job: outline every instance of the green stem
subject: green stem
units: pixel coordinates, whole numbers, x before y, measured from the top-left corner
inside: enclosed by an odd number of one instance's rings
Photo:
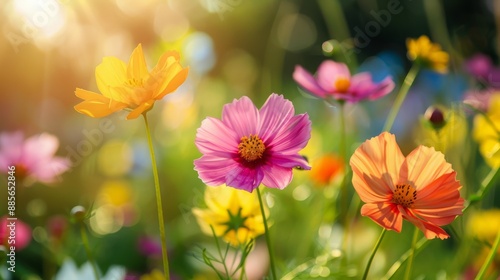
[[[475,278],[475,280],[481,280],[483,279],[488,268],[495,257],[497,253],[497,251],[500,246],[500,228],[499,230],[496,237],[496,238],[492,247],[488,255],[479,272]]]
[[[263,220],[265,231],[265,235],[270,261],[270,265],[271,271],[273,278],[271,279],[276,280],[277,280],[276,274],[275,267],[274,257],[271,243],[270,241],[269,230],[268,226],[265,212],[261,195],[259,187],[256,188],[257,191],[259,202],[261,212]]]
[[[409,260],[406,267],[405,275],[404,279],[407,280],[409,280],[410,279],[412,270],[413,262],[415,254],[417,241],[418,237],[419,229],[416,227],[415,227],[412,241],[410,254],[409,256]]]
[[[367,278],[368,274],[371,264],[376,253],[386,232],[387,230],[384,228],[381,233],[379,238],[376,243],[374,248],[373,249],[369,259],[363,275],[362,280],[368,279]]]
[[[420,67],[418,63],[413,63],[412,67],[407,74],[399,91],[395,101],[390,111],[385,124],[383,130],[384,131],[390,132],[394,122],[405,99],[409,90],[415,79],[419,71]]]
[[[341,192],[340,199],[341,197],[340,206],[340,212],[341,222],[344,226],[344,230],[347,230],[347,225],[348,197],[347,182],[346,177],[347,179],[348,162],[347,158],[346,137],[345,111],[344,103],[340,103],[339,107],[340,107],[340,155],[344,163],[344,177],[341,182]]]
[[[146,113],[143,114],[145,122],[146,129],[149,147],[152,163],[153,172],[155,187],[156,200],[157,204],[158,220],[162,249],[162,254],[164,273],[165,278],[168,280],[170,279],[169,274],[169,268],[167,250],[166,237],[164,223],[163,213],[163,209],[161,197],[161,191],[159,181],[157,166],[154,151],[150,129]]]
[[[93,259],[89,244],[89,243],[86,231],[85,225],[82,221],[80,224],[80,229],[82,241],[89,261],[92,267],[95,279],[98,280],[100,279],[98,270],[95,262]]]
[[[495,168],[490,171],[490,172],[485,178],[482,183],[478,191],[474,194],[469,197],[469,203],[465,208],[463,211],[464,212],[472,205],[478,202],[479,201],[481,201],[484,196],[493,185],[493,183],[497,181],[499,176],[500,176],[500,168]]]
[[[383,280],[387,280],[391,278],[400,267],[409,257],[412,252],[417,253],[417,252],[425,247],[425,245],[428,245],[428,239],[424,237],[422,237],[417,243],[413,252],[411,248],[406,251],[399,259],[399,260],[394,263],[388,271],[385,276],[380,279]]]

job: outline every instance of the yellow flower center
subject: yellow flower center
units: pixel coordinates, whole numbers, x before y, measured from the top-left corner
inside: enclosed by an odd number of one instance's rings
[[[251,135],[249,137],[245,136],[240,139],[240,143],[238,146],[238,152],[242,158],[249,162],[251,162],[256,160],[262,158],[264,152],[266,148],[262,140],[256,135],[249,134]]]
[[[334,85],[334,86],[338,92],[344,93],[347,92],[350,86],[350,80],[346,78],[339,78],[335,80]]]
[[[407,208],[411,208],[412,207],[417,196],[417,192],[411,185],[407,184],[402,184],[404,185],[396,185],[396,189],[394,190],[393,195],[392,201],[395,203]]]

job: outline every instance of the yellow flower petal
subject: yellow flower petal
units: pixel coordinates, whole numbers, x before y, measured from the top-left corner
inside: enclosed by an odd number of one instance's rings
[[[149,72],[148,72],[146,63],[141,44],[139,44],[134,50],[130,58],[130,60],[127,69],[127,75],[129,79],[142,79],[148,75],[149,75]]]
[[[113,96],[108,87],[114,86],[118,86],[123,84],[127,82],[126,71],[126,66],[124,62],[114,57],[104,57],[102,63],[97,66],[95,72],[96,82],[100,92],[105,96],[116,100],[116,96]]]
[[[135,119],[136,118],[142,114],[150,109],[154,104],[154,100],[150,100],[150,101],[142,103],[141,105],[136,108],[130,113],[127,116],[127,120]]]

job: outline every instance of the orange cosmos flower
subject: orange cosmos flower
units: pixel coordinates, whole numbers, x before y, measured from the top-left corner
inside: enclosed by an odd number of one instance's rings
[[[464,199],[459,196],[460,183],[456,179],[456,173],[445,159],[443,154],[432,148],[420,146],[413,150],[408,156],[404,157],[396,142],[394,134],[384,132],[378,136],[364,142],[354,153],[350,161],[353,172],[352,183],[362,201],[366,203],[361,210],[362,216],[367,216],[380,225],[388,230],[401,231],[403,218],[409,221],[419,228],[429,240],[437,237],[444,239],[450,237],[440,226],[449,224],[461,213],[464,206]]]
[[[78,88],[75,91],[76,96],[84,100],[75,106],[75,110],[83,114],[96,118],[103,117],[115,112],[125,109],[131,110],[126,119],[133,119],[152,108],[154,102],[161,99],[166,95],[174,91],[185,81],[188,72],[188,68],[182,68],[179,62],[179,54],[174,51],[168,51],[163,54],[155,67],[149,73],[145,60],[141,44],[140,44],[133,50],[128,66],[122,61],[114,57],[105,57],[100,65],[97,66],[95,72],[97,87],[103,95]]]

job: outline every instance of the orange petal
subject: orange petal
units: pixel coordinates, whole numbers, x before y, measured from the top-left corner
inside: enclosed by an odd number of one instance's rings
[[[375,222],[381,226],[389,230],[393,230],[397,232],[401,232],[402,226],[402,215],[400,214],[396,205],[392,203],[388,202],[383,202],[379,203],[369,203],[362,206],[361,211],[361,216],[367,216]]]
[[[149,74],[141,44],[139,44],[134,50],[130,58],[130,60],[127,69],[127,74],[128,78],[134,78],[141,79]]]
[[[148,101],[143,103],[127,115],[127,120],[135,119],[136,118],[144,112],[151,108],[154,104],[154,100],[150,100]]]
[[[401,169],[401,178],[406,178],[408,182],[413,183],[415,188],[417,191],[417,196],[421,189],[422,189],[429,185],[443,175],[454,172],[451,166],[451,164],[447,163],[442,153],[437,151],[432,147],[419,146],[408,155],[405,160]]]
[[[403,216],[403,217],[416,226],[422,231],[427,239],[433,239],[437,237],[441,239],[445,239],[449,237],[449,235],[443,229],[438,226],[434,224],[421,219],[416,216],[410,210],[398,205],[399,210]]]
[[[394,134],[384,132],[378,136],[364,142],[354,153],[350,160],[350,164],[353,171],[353,176],[352,183],[362,201],[366,203],[387,201],[391,196],[394,185],[398,183],[400,169],[403,162],[404,158],[396,142]]]
[[[452,173],[445,174],[436,179],[429,184],[417,191],[417,197],[414,203],[414,208],[419,209],[433,209],[446,208],[451,207],[457,204],[460,198],[460,194],[459,189],[461,188],[460,184],[456,179],[456,172],[450,172]],[[455,215],[461,214],[461,210],[459,210]]]

